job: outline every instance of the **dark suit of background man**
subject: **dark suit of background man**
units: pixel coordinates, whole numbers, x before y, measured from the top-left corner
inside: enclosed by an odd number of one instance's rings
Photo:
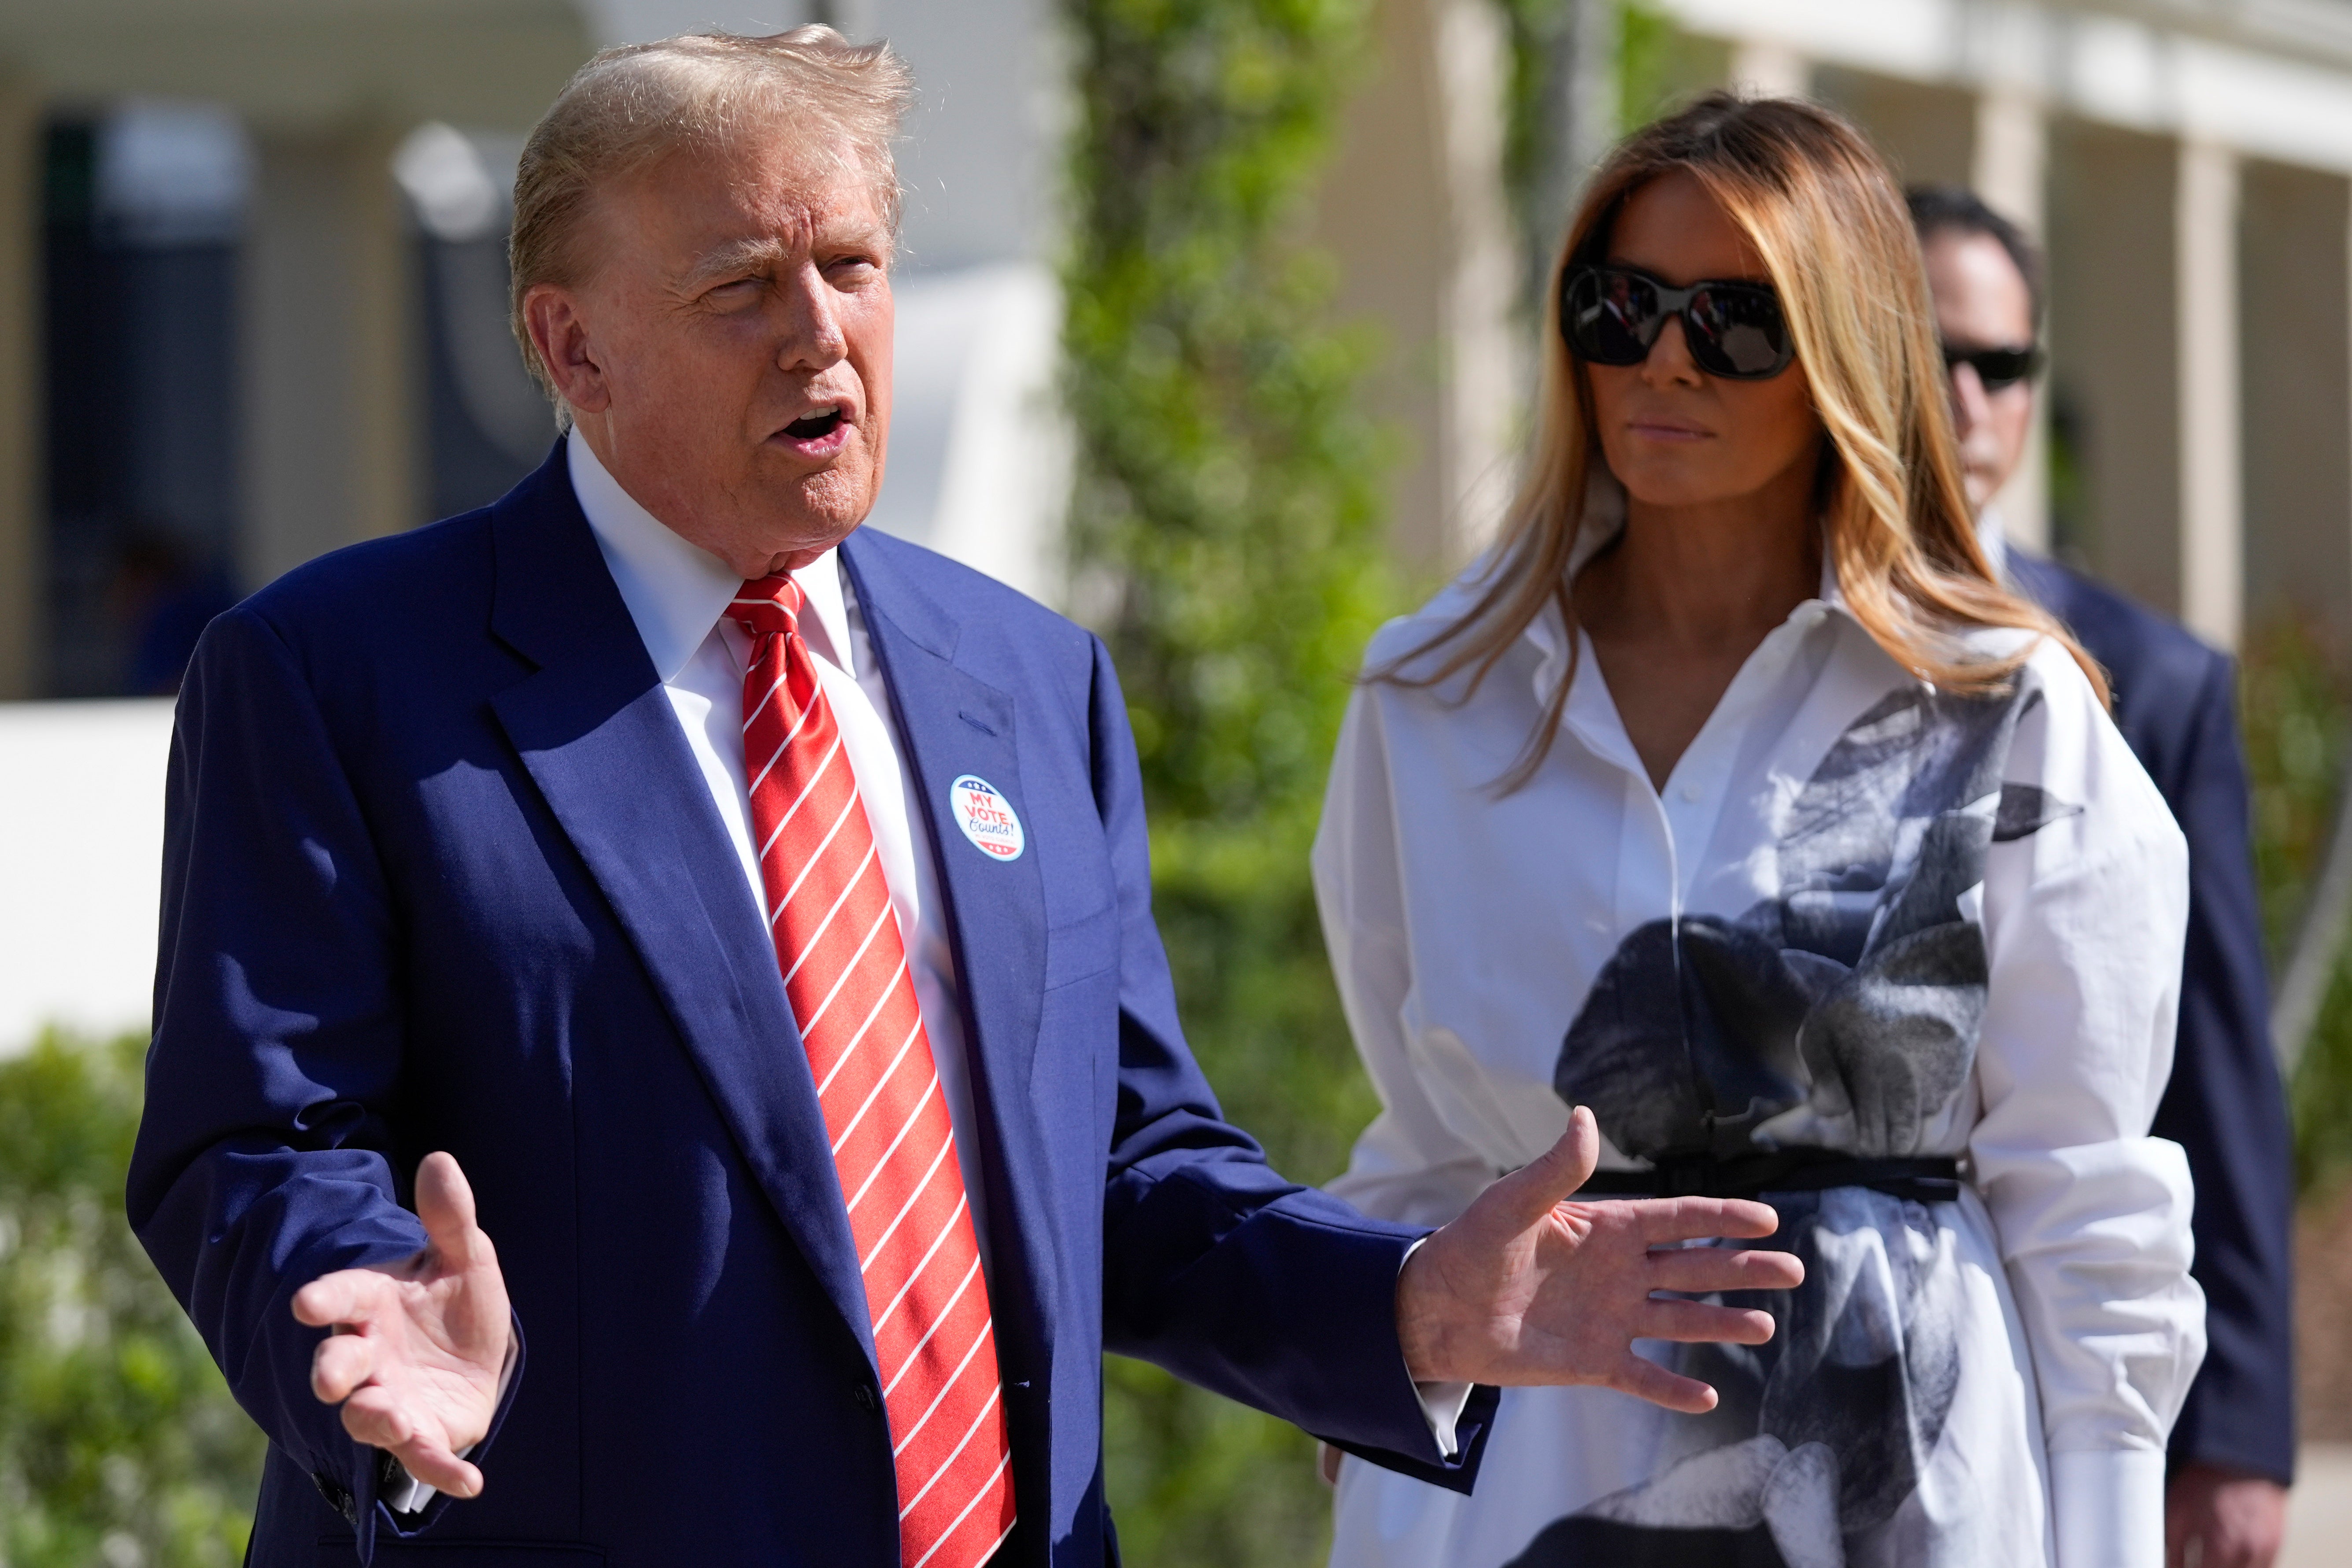
[[[2042,283],[2040,258],[2018,229],[1964,190],[1925,186],[1911,193],[1954,389],[1954,409],[1970,499],[1983,516],[1986,542],[2014,583],[2065,622],[2111,677],[2116,722],[2176,815],[2190,847],[2191,897],[2174,1071],[2152,1130],[2186,1149],[2196,1187],[2194,1274],[2206,1294],[2209,1351],[2172,1435],[2168,1500],[2168,1556],[2181,1564],[2191,1539],[2201,1541],[2203,1568],[2266,1568],[2280,1548],[2294,1455],[2289,1127],[2271,1044],[2259,915],[2251,858],[2248,784],[2233,707],[2233,662],[2174,624],[2066,566],[2004,544],[1988,504],[2018,466],[2032,422]]]
[[[184,683],[171,766],[156,1032],[128,1199],[134,1226],[269,1443],[250,1563],[269,1568],[360,1556],[467,1568],[581,1564],[1100,1565],[1113,1554],[1098,1426],[1106,1344],[1297,1422],[1372,1459],[1466,1489],[1499,1382],[1602,1382],[1689,1409],[1712,1394],[1631,1354],[1635,1336],[1761,1342],[1769,1318],[1649,1294],[1786,1285],[1799,1269],[1780,1252],[1650,1249],[1695,1234],[1767,1234],[1769,1210],[1721,1203],[1559,1205],[1591,1168],[1599,1135],[1580,1112],[1555,1149],[1427,1241],[1281,1179],[1221,1113],[1182,1042],[1150,901],[1138,770],[1118,687],[1097,640],[1004,587],[913,546],[856,531],[881,479],[888,416],[895,189],[887,142],[911,87],[896,58],[814,27],[767,39],[693,37],[599,56],[562,94],[523,153],[513,246],[520,331],[571,426],[544,466],[491,508],[313,562],[213,623]]]

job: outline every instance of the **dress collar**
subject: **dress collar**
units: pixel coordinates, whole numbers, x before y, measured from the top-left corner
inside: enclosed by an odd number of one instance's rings
[[[660,680],[673,682],[716,626],[743,582],[723,563],[654,518],[612,476],[576,431],[566,439],[568,468],[576,497]],[[806,597],[800,627],[814,651],[856,677],[836,546],[791,574]]]

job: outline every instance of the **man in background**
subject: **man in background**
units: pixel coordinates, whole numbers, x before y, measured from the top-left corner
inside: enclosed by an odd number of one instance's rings
[[[2173,1568],[2268,1568],[2280,1549],[2294,1453],[2288,1124],[2272,1049],[2256,895],[2250,852],[2249,790],[2233,707],[2234,662],[2176,625],[2071,568],[2006,543],[1991,501],[2019,466],[2033,420],[2043,274],[2040,255],[2018,228],[1965,189],[1925,185],[1909,194],[1951,380],[1953,411],[1969,494],[1990,559],[2012,584],[2060,617],[2111,675],[2114,721],[2169,804],[2189,844],[2191,894],[2174,1072],[2151,1131],[2186,1149],[2196,1186],[2194,1274],[2207,1295],[2210,1349],[2170,1440],[2167,1559]]]

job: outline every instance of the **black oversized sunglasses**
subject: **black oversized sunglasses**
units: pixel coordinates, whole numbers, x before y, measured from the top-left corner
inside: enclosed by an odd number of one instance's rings
[[[1964,363],[1974,369],[1986,393],[1997,393],[2038,374],[2042,365],[2042,351],[2036,345],[1962,350],[1946,342],[1941,348],[1948,372]]]
[[[1643,362],[1669,317],[1679,317],[1692,360],[1706,374],[1729,379],[1759,380],[1778,375],[1792,363],[1796,352],[1777,294],[1769,286],[1735,280],[1706,280],[1677,289],[1637,269],[1581,262],[1566,268],[1561,279],[1561,331],[1572,352],[1589,363],[1622,368]]]

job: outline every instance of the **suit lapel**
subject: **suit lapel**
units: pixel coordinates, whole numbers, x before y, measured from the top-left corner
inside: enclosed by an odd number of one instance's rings
[[[722,823],[570,486],[560,442],[553,458],[496,509],[497,566],[494,631],[540,669],[494,699],[493,708],[527,770],[625,931],[750,1168],[831,1300],[872,1359],[870,1317],[829,1141],[774,959]]]
[[[1000,1333],[1038,1355],[1033,1366],[1042,1373],[1053,1341],[1047,1303],[1055,1299],[1055,1247],[1058,1213],[1045,1187],[1045,1137],[1028,1089],[1042,1010],[1045,952],[1045,907],[1038,855],[1031,848],[1012,860],[996,859],[967,839],[958,819],[950,788],[965,773],[990,783],[1022,817],[1033,847],[1036,837],[1023,791],[1013,698],[960,667],[954,656],[964,632],[960,620],[898,568],[887,542],[874,542],[861,530],[841,547],[873,648],[891,694],[938,868],[954,950],[977,1107],[985,1119],[983,1145],[993,1155],[986,1182]],[[1003,1311],[1008,1290],[1018,1279],[1038,1307],[1017,1314]]]

